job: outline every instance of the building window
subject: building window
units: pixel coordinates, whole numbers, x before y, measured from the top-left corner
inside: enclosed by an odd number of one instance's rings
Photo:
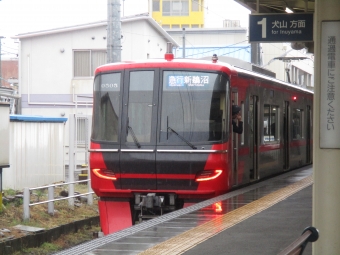
[[[278,141],[279,139],[279,127],[278,123],[279,117],[279,107],[274,105],[264,105],[264,116],[263,121],[264,121],[263,125],[263,129],[264,143],[269,142]]]
[[[155,12],[159,12],[160,10],[160,0],[153,0],[152,3],[153,4],[152,7],[153,8],[152,11]]]
[[[170,29],[170,25],[162,25],[162,28],[165,29]]]
[[[165,16],[188,16],[189,14],[189,0],[163,0],[162,7],[162,15]]]
[[[172,28],[180,28],[180,25],[176,24],[174,24],[173,23]]]
[[[192,23],[191,28],[199,28],[199,25],[197,24],[193,24]]]
[[[77,122],[76,126],[77,128],[76,132],[77,136],[77,143],[78,145],[82,145],[87,144],[88,135],[89,129],[89,121],[87,117],[77,117],[76,122]]]
[[[74,51],[74,77],[90,77],[94,76],[94,72],[97,67],[101,65],[106,64],[106,51],[104,50],[76,50],[78,51]]]
[[[191,0],[191,9],[194,13],[195,12],[199,11],[200,7],[199,9],[199,0]]]

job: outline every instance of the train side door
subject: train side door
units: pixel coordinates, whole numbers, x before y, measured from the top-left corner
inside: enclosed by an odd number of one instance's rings
[[[306,155],[306,163],[311,163],[312,161],[312,154],[311,149],[312,151],[311,144],[311,140],[312,132],[311,134],[312,126],[312,113],[310,105],[307,105],[307,119],[306,123],[307,127],[306,138]]]
[[[289,163],[289,109],[290,111],[289,102],[287,101],[284,102],[283,117],[283,166],[284,170],[288,170],[290,166]]]
[[[238,183],[238,174],[239,170],[238,168],[239,162],[238,164],[239,158],[238,160],[239,144],[239,134],[232,132],[232,146],[233,150],[232,151],[233,154],[232,159],[233,157],[232,164],[232,176],[231,174],[232,181],[232,185],[237,185]],[[232,91],[232,105],[238,105],[238,92],[236,91]]]
[[[250,95],[249,100],[249,124],[248,135],[249,139],[250,155],[250,171],[249,175],[250,181],[253,181],[258,179],[259,178],[258,173],[258,154],[259,146],[258,139],[259,135],[258,130],[258,109],[259,105],[258,100],[258,96],[252,95]]]
[[[121,185],[122,189],[156,189],[156,171],[155,167],[156,133],[157,118],[158,92],[155,82],[159,80],[159,72],[155,70],[135,70],[133,71],[126,71],[124,75],[124,84],[122,120],[122,131],[120,157],[121,179]]]

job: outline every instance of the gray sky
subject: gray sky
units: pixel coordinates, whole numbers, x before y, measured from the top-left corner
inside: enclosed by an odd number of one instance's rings
[[[44,30],[93,22],[107,19],[107,0],[0,0],[0,36],[10,37],[19,34],[36,31]],[[248,19],[249,11],[232,0],[205,0],[205,27],[222,27],[223,19],[241,20],[241,27],[248,27]],[[148,12],[148,0],[121,0],[121,13],[125,16]],[[10,47],[12,40],[2,39],[3,50],[10,51]]]

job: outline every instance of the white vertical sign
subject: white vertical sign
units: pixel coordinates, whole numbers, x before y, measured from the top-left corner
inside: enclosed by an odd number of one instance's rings
[[[321,92],[320,105],[321,103],[320,112],[320,148],[340,148],[340,21],[323,21],[321,29]]]
[[[9,141],[10,115],[9,117],[10,106],[9,104],[0,102],[0,152],[0,168],[4,167],[4,168],[9,166]],[[0,188],[0,191],[1,193],[1,189]],[[1,183],[0,186],[1,187]]]

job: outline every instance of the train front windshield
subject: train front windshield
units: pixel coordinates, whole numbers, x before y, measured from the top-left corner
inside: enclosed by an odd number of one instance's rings
[[[119,137],[124,141],[133,143],[137,141],[142,144],[156,141],[160,144],[179,145],[187,143],[217,142],[227,138],[227,133],[229,124],[227,107],[228,103],[229,82],[227,77],[218,73],[191,71],[183,71],[129,70],[128,79],[123,80],[123,72],[101,74],[96,77],[94,85],[94,116],[92,139],[99,141],[119,142]],[[160,74],[163,83],[161,84],[157,81]],[[122,107],[128,107],[128,111],[121,111]],[[121,131],[123,127],[125,132]]]
[[[226,119],[227,78],[219,74],[212,73],[177,71],[165,71],[163,75],[163,86],[160,131],[160,142],[171,143],[180,143],[181,137],[188,141],[193,142],[218,141],[222,139],[227,126]]]

